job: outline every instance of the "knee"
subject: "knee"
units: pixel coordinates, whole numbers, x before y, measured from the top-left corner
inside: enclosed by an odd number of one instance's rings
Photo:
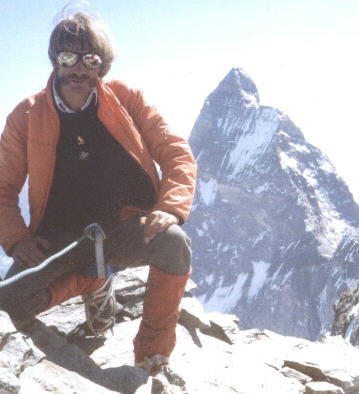
[[[168,273],[181,275],[187,273],[190,269],[192,253],[191,248],[191,243],[190,239],[179,225],[172,225],[163,232],[157,235],[156,246],[158,257],[154,263],[154,265]]]

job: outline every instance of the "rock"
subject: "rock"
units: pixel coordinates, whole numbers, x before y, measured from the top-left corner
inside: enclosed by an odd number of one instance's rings
[[[20,379],[21,387],[19,394],[48,393],[64,394],[81,393],[96,393],[101,394],[114,393],[118,391],[109,390],[85,378],[79,374],[68,370],[47,360],[45,360],[41,363],[26,369],[22,374]]]
[[[149,269],[148,266],[143,266],[145,267],[128,268],[124,270],[117,273],[115,278],[114,285],[114,289],[120,292],[124,290],[128,290],[136,288],[140,286],[146,286]]]
[[[306,388],[305,394],[344,394],[344,393],[343,389],[327,382],[309,382],[311,383],[307,383]]]
[[[239,319],[234,315],[228,315],[216,313],[209,314],[210,325],[209,329],[205,327],[200,330],[207,335],[213,336],[230,344],[235,343],[238,338],[239,329],[238,324]]]
[[[334,335],[340,335],[347,339],[354,345],[359,346],[359,280],[355,284],[355,285],[343,292],[335,303],[334,308],[335,315],[331,329],[331,333]]]
[[[128,317],[133,320],[142,316],[143,310],[143,302],[141,301],[134,301],[132,302],[127,302],[123,307],[121,314],[122,317]]]
[[[181,306],[181,311],[180,316],[179,323],[185,326],[187,329],[192,330],[197,328],[200,329],[211,329],[211,323],[208,317],[205,313],[202,306],[198,300],[193,297],[186,297],[182,299]]]
[[[60,332],[66,335],[70,334],[78,326],[84,321],[85,311],[83,302],[81,297],[77,297],[66,302],[47,311],[43,313],[38,316],[39,320],[40,320],[48,326],[52,326]]]
[[[120,290],[116,290],[116,298],[118,302],[125,305],[128,303],[133,303],[138,301],[143,300],[144,294],[146,289],[143,283],[138,285],[138,287],[133,287]]]
[[[75,298],[43,314],[22,332],[16,331],[6,313],[0,313],[0,393],[62,393],[67,394],[87,392],[103,393],[114,392],[125,394],[220,394],[299,394],[311,390],[320,390],[324,382],[331,384],[330,389],[336,386],[346,394],[359,393],[358,368],[359,351],[339,337],[324,337],[321,342],[311,342],[302,338],[286,337],[271,331],[254,329],[242,331],[238,330],[238,319],[235,315],[206,314],[196,299],[188,294],[184,299],[181,317],[182,324],[176,327],[177,344],[170,359],[170,367],[153,378],[140,368],[134,367],[133,350],[133,341],[138,329],[140,318],[134,318],[116,324],[113,330],[98,338],[81,336],[81,328],[85,318],[81,299]],[[122,278],[121,282],[129,297],[134,297],[139,285],[140,269],[130,276],[131,280]],[[133,317],[138,314],[130,311]]]
[[[2,342],[0,357],[0,365],[7,367],[8,371],[16,376],[19,376],[23,369],[31,366],[36,364],[42,360],[46,356],[43,352],[33,345],[31,339],[25,337],[19,333],[12,333],[6,337],[6,341]]]
[[[288,356],[284,361],[284,365],[297,370],[309,376],[315,381],[325,381],[341,387],[345,393],[359,393],[359,350],[346,343],[341,337],[335,338],[329,338],[323,343],[310,343],[303,346],[294,348],[289,352]]]
[[[312,379],[311,377],[300,372],[298,370],[287,367],[285,367],[279,370],[285,376],[289,378],[293,378],[300,382],[300,383],[305,384],[311,381]]]
[[[12,373],[8,370],[4,368],[0,368],[0,393],[3,394],[16,394],[20,391],[21,384],[18,378]]]
[[[9,318],[8,314],[5,312],[0,310],[0,344],[5,340],[8,335],[17,331],[13,324]]]

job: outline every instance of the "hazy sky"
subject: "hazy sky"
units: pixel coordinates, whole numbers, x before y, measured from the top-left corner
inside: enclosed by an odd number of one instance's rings
[[[173,0],[95,0],[87,2],[107,23],[117,47],[118,55],[109,77],[122,79],[131,86],[143,88],[148,101],[157,106],[178,133],[188,136],[206,97],[233,67],[243,68],[256,84],[263,104],[281,109],[300,127],[307,140],[328,156],[359,202],[358,152],[357,137],[359,122],[357,106],[359,86],[359,0],[353,0]],[[2,57],[0,64],[1,85],[0,106],[0,128],[4,125],[6,115],[20,100],[44,87],[51,69],[47,56],[48,39],[54,25],[53,18],[68,2],[61,0],[0,0],[1,19],[0,30],[0,53]]]

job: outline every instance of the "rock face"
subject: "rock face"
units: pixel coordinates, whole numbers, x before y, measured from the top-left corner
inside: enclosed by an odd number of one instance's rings
[[[334,316],[332,306],[339,295],[359,278],[359,209],[347,187],[326,156],[305,140],[303,134],[287,116],[277,109],[260,105],[258,92],[254,83],[242,70],[232,69],[211,95],[207,98],[190,136],[190,143],[198,163],[198,187],[193,211],[186,229],[193,241],[194,259],[194,279],[198,285],[197,295],[207,310],[235,314],[241,317],[240,328],[267,328],[283,334],[314,339],[329,329]]]
[[[331,332],[335,335],[341,335],[351,343],[359,348],[359,281],[352,288],[348,289],[341,295],[339,299],[335,304],[334,308],[335,312],[335,317],[333,323]]]
[[[171,370],[166,370],[154,377],[150,377],[143,370],[133,366],[132,339],[137,331],[145,285],[146,272],[142,269],[134,269],[118,274],[116,281],[117,297],[122,302],[123,308],[113,332],[99,338],[80,336],[84,315],[83,304],[79,298],[73,299],[39,316],[32,325],[22,332],[17,332],[5,312],[0,312],[0,394],[59,393],[63,394],[80,393],[191,394],[216,393],[227,394],[355,393],[359,393],[359,350],[348,344],[340,337],[329,337],[314,343],[304,339],[282,336],[270,331],[249,330],[238,331],[236,315],[204,314],[199,302],[187,292],[183,302],[180,324],[177,328],[177,345],[171,359]]]

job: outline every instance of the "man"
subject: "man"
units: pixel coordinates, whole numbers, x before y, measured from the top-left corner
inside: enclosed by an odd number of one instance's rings
[[[156,110],[145,103],[140,92],[130,89],[119,81],[104,82],[103,78],[109,70],[113,59],[111,44],[99,21],[84,13],[78,12],[60,21],[51,34],[48,53],[53,67],[46,89],[20,103],[9,116],[0,143],[0,243],[14,261],[7,277],[37,264],[81,235],[84,227],[97,221],[105,231],[104,251],[106,262],[116,268],[150,264],[150,268],[141,324],[134,341],[135,362],[150,372],[166,362],[175,345],[175,329],[179,313],[179,306],[190,271],[191,252],[189,239],[178,225],[187,220],[194,194],[196,166],[188,144],[181,138],[170,133],[166,124]],[[27,285],[32,292],[19,291],[11,297],[15,302],[6,307],[2,306],[21,327],[37,314],[76,295],[84,294],[89,315],[93,314],[101,303],[106,302],[105,320],[114,313],[111,279],[94,277],[90,267],[96,258],[89,240],[58,260],[48,274]],[[26,226],[19,211],[18,197],[27,176],[29,188],[30,226]],[[158,162],[162,175],[162,180],[158,176],[154,162]],[[90,324],[101,324],[101,316],[94,322],[89,316]]]

